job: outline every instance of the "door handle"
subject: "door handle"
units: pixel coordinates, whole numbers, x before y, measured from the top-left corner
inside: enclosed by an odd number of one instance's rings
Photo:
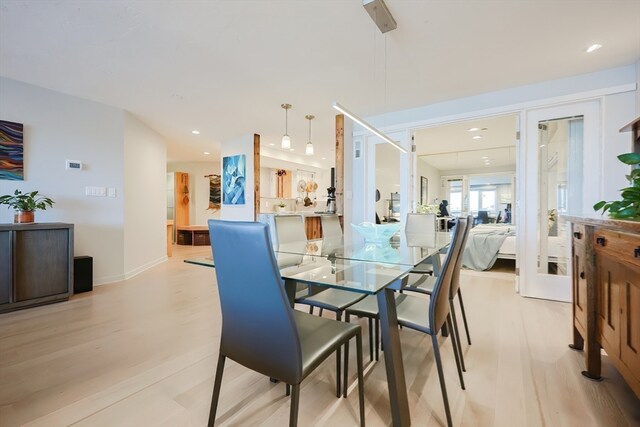
[[[634,257],[636,258],[640,258],[640,246],[638,246],[638,247],[634,249]]]
[[[584,271],[582,272],[580,272],[580,279],[585,279],[585,275]]]
[[[582,233],[576,231],[576,232],[573,233],[573,237],[577,239],[581,239],[582,237]]]
[[[597,237],[596,239],[596,243],[601,246],[604,247],[606,242],[606,239],[603,237]]]

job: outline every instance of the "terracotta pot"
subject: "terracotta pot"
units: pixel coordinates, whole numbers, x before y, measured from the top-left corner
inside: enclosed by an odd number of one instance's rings
[[[34,221],[34,211],[15,211],[14,216],[14,223],[33,223]]]

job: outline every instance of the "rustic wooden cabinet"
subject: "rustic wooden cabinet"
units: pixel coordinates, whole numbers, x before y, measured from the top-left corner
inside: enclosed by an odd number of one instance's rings
[[[73,292],[73,225],[58,223],[37,223],[33,224],[0,224],[0,313],[14,310],[68,299]]]
[[[574,341],[571,347],[585,350],[586,376],[598,380],[601,374],[601,348],[605,350],[611,362],[619,371],[636,394],[640,397],[640,222],[631,221],[611,220],[600,217],[567,217],[573,224],[573,311]]]

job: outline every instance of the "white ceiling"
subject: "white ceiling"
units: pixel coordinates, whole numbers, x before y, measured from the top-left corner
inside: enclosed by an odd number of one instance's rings
[[[640,58],[640,1],[415,1],[387,0],[387,4],[399,27],[382,37],[358,0],[272,1],[31,1],[1,0],[0,5],[0,75],[126,109],[165,136],[170,143],[168,154],[171,160],[206,160],[218,154],[220,142],[248,133],[261,133],[263,144],[278,144],[285,127],[281,102],[294,104],[289,116],[289,130],[296,153],[302,153],[309,128],[304,114],[314,114],[313,129],[317,165],[333,159],[334,131],[332,101],[339,101],[362,117],[547,80],[631,64]],[[585,54],[585,49],[595,41],[605,46],[593,54]],[[195,136],[190,131],[196,127],[202,134]]]
[[[516,155],[515,143],[516,139],[516,115],[506,115],[490,118],[461,122],[417,130],[415,136],[416,152],[420,158],[440,171],[465,170],[482,168],[488,170],[499,168],[512,167],[515,171]],[[478,131],[469,131],[474,128],[483,129]],[[474,136],[480,136],[480,139],[473,139]]]

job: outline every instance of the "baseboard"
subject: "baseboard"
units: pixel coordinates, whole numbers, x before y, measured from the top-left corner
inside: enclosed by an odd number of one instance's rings
[[[130,279],[143,272],[155,266],[164,262],[168,261],[168,257],[165,255],[157,259],[144,264],[124,274],[115,275],[99,277],[94,279],[94,286],[97,286],[119,282]]]
[[[166,254],[159,258],[142,265],[130,271],[125,273],[125,277],[124,280],[128,280],[145,271],[155,266],[169,260]]]

